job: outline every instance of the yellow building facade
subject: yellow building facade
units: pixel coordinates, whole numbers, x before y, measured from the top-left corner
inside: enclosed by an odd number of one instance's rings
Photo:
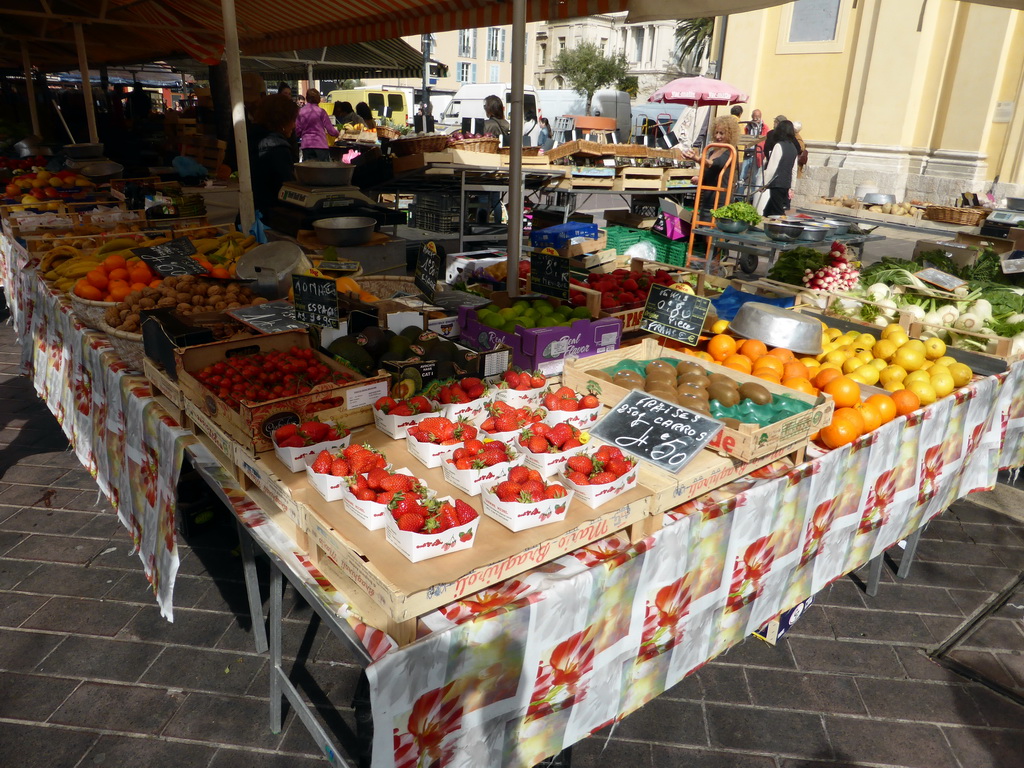
[[[1024,12],[951,0],[802,0],[764,10],[728,16],[721,78],[751,94],[746,113],[759,108],[768,124],[779,113],[800,124],[810,157],[808,168],[794,192],[801,199],[853,194],[857,185],[872,183],[901,200],[916,199],[949,205],[963,192],[991,193],[995,200],[1024,193]]]

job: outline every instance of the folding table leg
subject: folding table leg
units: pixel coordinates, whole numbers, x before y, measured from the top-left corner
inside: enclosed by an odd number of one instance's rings
[[[255,550],[248,533],[244,530],[241,521],[237,522],[244,577],[249,606],[256,653],[264,653],[268,648],[268,644],[263,612],[263,608],[255,561]]]
[[[918,529],[906,539],[906,548],[903,555],[896,576],[901,579],[905,579],[909,574],[919,541],[925,527],[918,528]]]
[[[873,597],[877,595],[883,567],[884,567],[884,552],[878,555],[869,562],[869,572],[866,593],[869,596]]]
[[[269,622],[270,626],[270,729],[273,734],[281,733],[282,725],[282,689],[280,673],[281,669],[282,647],[282,574],[275,564],[271,563],[270,598]]]

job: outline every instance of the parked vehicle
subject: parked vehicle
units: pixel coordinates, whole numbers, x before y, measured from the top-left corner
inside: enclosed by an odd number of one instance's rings
[[[375,119],[386,117],[393,122],[403,124],[409,122],[409,110],[410,98],[412,89],[348,89],[346,90],[333,90],[328,92],[322,105],[329,114],[333,114],[334,104],[346,101],[351,103],[354,108],[358,102],[366,102],[369,106]]]
[[[438,129],[449,133],[464,130],[474,133],[478,132],[477,127],[486,117],[483,106],[484,101],[488,95],[498,95],[502,100],[508,117],[508,107],[511,96],[511,83],[478,83],[463,85],[440,114],[435,116]],[[524,142],[529,146],[536,145],[539,133],[537,88],[525,85],[523,97],[524,117]],[[471,121],[465,126],[463,120]]]

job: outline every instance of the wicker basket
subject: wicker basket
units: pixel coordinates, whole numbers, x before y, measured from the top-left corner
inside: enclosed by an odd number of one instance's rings
[[[73,310],[84,325],[95,330],[103,330],[99,324],[104,321],[105,313],[107,309],[116,305],[116,302],[108,302],[88,300],[82,298],[71,292],[69,294]]]
[[[966,226],[978,226],[987,218],[991,211],[983,208],[956,207],[929,205],[924,210],[923,219],[928,220]]]
[[[407,276],[378,275],[380,276],[367,276],[355,278],[362,290],[381,299],[389,298],[398,293],[419,294],[419,289],[415,284],[413,277]]]
[[[143,372],[143,362],[145,355],[142,334],[125,332],[112,328],[102,320],[98,324],[98,329],[107,335],[115,351],[130,368],[139,372]]]
[[[525,157],[532,157],[540,155],[540,147],[523,147],[522,154]],[[510,148],[506,147],[499,147],[497,151],[499,155],[507,156],[510,155]]]
[[[396,139],[390,143],[391,152],[400,157],[421,153],[442,151],[447,147],[448,137],[442,134],[417,137],[411,137]]]
[[[463,139],[450,142],[448,146],[453,149],[483,153],[494,154],[498,152],[499,141],[497,137],[476,137],[478,138]]]
[[[397,129],[389,126],[377,125],[376,130],[378,138],[392,140],[398,139],[401,135]]]

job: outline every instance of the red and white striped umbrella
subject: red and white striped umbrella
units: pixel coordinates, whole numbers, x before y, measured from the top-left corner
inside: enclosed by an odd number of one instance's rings
[[[678,103],[696,106],[725,105],[748,101],[748,95],[735,87],[723,81],[702,77],[687,77],[674,80],[656,90],[649,98],[649,102]]]

